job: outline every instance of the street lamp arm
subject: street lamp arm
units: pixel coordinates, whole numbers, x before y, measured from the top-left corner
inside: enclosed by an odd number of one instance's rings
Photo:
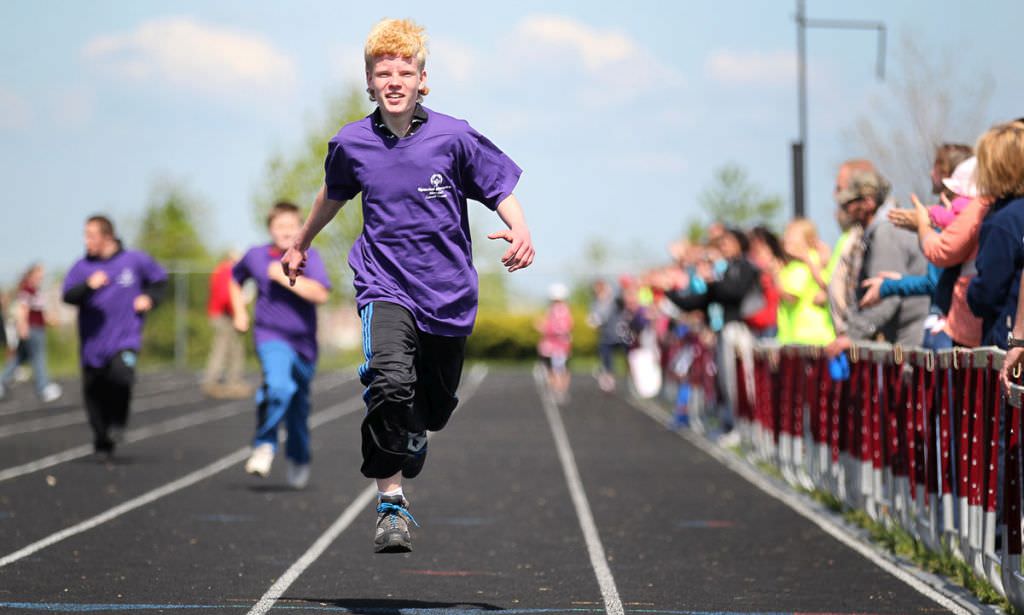
[[[885,23],[880,21],[836,19],[812,19],[804,17],[798,20],[807,28],[835,29],[877,30],[878,34],[878,51],[876,61],[876,72],[879,80],[885,80],[885,62],[887,29]]]
[[[806,27],[813,28],[840,29],[853,29],[880,30],[884,31],[886,28],[885,23],[880,21],[858,20],[832,19],[818,19],[804,18],[803,21]]]
[[[806,157],[807,131],[806,39],[805,32],[807,28],[862,30],[874,30],[878,32],[876,71],[879,80],[885,80],[885,62],[887,29],[884,22],[875,20],[828,19],[809,19],[806,14],[806,0],[796,0],[797,48],[798,121],[799,140],[792,145],[793,167],[793,188],[794,212],[797,217],[805,216],[804,199],[804,170]]]

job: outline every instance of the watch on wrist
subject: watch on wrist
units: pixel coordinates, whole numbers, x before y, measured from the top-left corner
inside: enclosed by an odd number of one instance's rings
[[[1024,338],[1015,338],[1011,330],[1007,335],[1007,349],[1020,348],[1024,348]]]

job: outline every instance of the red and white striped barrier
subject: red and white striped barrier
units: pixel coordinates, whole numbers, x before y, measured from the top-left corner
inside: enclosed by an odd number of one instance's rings
[[[1024,576],[1021,572],[1022,478],[1021,434],[1024,388],[1016,386],[1004,394],[999,375],[1005,353],[997,348],[958,349],[938,352],[872,343],[856,345],[849,353],[849,378],[834,381],[821,347],[760,345],[754,351],[754,389],[750,404],[740,403],[737,412],[745,447],[754,458],[775,465],[789,483],[828,492],[848,506],[864,510],[872,519],[895,523],[933,550],[947,549],[968,564],[1020,609],[1024,609]],[[737,371],[742,382],[742,366]]]

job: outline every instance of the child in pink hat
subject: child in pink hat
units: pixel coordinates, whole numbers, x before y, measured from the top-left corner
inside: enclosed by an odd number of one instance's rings
[[[943,195],[943,204],[930,206],[928,210],[930,219],[933,225],[939,228],[943,229],[978,195],[975,179],[976,158],[972,156],[957,166],[951,176],[942,180],[944,186],[956,196],[950,203]]]

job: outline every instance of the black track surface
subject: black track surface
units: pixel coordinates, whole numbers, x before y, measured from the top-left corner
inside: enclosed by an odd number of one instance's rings
[[[426,470],[406,490],[420,528],[414,530],[414,553],[402,555],[372,554],[373,509],[368,507],[285,591],[271,613],[469,613],[492,610],[528,613],[602,613],[605,607],[538,391],[529,372],[493,368],[443,432],[431,439]],[[940,613],[946,610],[886,573],[615,396],[601,394],[591,379],[577,378],[570,401],[560,411],[625,613]],[[347,413],[315,429],[313,479],[305,492],[286,489],[282,458],[268,480],[247,477],[239,464],[0,568],[0,613],[53,612],[246,613],[369,484],[359,474],[359,384],[332,373],[320,379],[313,413],[348,408]],[[246,445],[255,419],[249,401],[240,401],[237,414],[123,446],[113,461],[83,458],[0,482],[0,558],[217,461]],[[193,381],[183,374],[162,374],[141,382],[139,400],[167,400],[133,418],[132,428],[221,408],[228,402],[202,400]],[[89,442],[88,426],[82,423],[0,438],[0,471]],[[84,411],[69,402],[57,409],[34,408],[28,397],[0,403],[0,424]]]

